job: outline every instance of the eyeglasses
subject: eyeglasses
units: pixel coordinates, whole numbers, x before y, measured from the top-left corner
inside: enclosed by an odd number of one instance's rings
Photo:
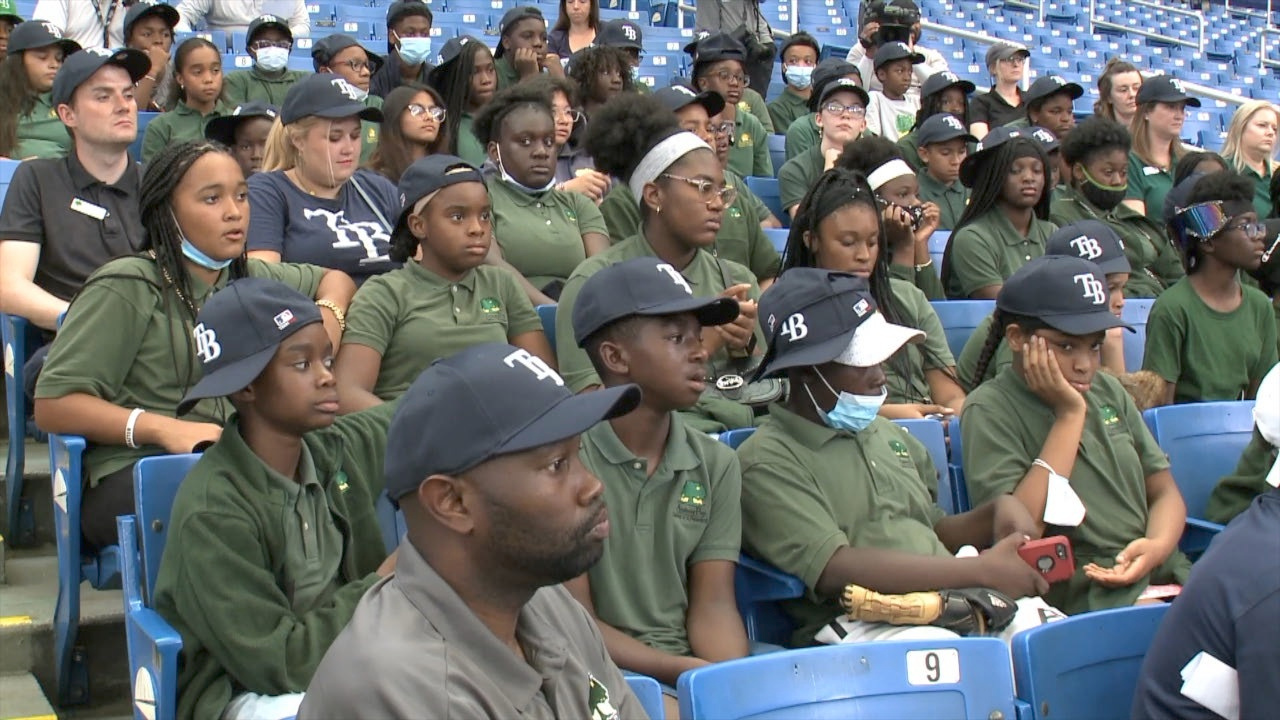
[[[372,72],[373,70],[373,64],[367,61],[353,60],[349,60],[336,63],[336,65],[344,65],[350,68],[354,72],[358,73],[366,69]]]
[[[822,110],[827,113],[838,116],[847,114],[855,118],[864,117],[866,113],[866,108],[860,105],[853,105],[847,106],[834,102],[824,104]]]
[[[274,48],[291,49],[292,45],[291,41],[284,40],[280,41],[260,40],[261,41],[256,41],[248,47],[256,51],[268,48]]]
[[[561,109],[553,108],[553,117],[555,121],[565,120],[566,119],[576,124],[583,120],[583,114],[580,110],[574,109]]]
[[[737,196],[736,188],[728,186],[718,188],[711,180],[690,178],[664,173],[659,177],[682,181],[696,188],[698,192],[700,200],[709,205],[717,197],[724,206],[731,205]]]
[[[412,117],[417,117],[426,114],[430,115],[436,122],[443,122],[447,114],[447,110],[441,107],[435,106],[428,108],[416,103],[411,103],[406,107]]]
[[[1266,227],[1264,223],[1258,222],[1247,222],[1225,226],[1222,232],[1231,231],[1243,231],[1248,238],[1263,237],[1266,233]]]
[[[717,135],[722,135],[731,133],[734,129],[734,122],[723,122],[718,124],[711,124],[709,127],[712,132]]]
[[[1000,61],[1012,65],[1022,65],[1026,63],[1028,58],[1027,55],[1017,54],[1011,57],[1003,58]]]
[[[711,73],[713,77],[717,78],[720,82],[728,84],[738,84],[744,87],[750,86],[750,78],[744,74],[738,73],[734,73],[728,70],[721,70],[715,73]]]

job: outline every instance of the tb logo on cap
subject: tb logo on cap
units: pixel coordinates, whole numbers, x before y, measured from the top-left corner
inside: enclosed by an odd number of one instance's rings
[[[621,25],[623,33],[628,40],[635,41],[638,39],[637,32],[634,26],[623,24],[625,25]]]
[[[672,265],[663,263],[656,266],[656,269],[660,272],[666,273],[672,280],[676,284],[683,288],[686,293],[691,295],[693,294],[691,288],[683,277]]]
[[[1099,243],[1096,239],[1083,235],[1070,241],[1070,245],[1076,249],[1078,255],[1084,259],[1093,260],[1101,256],[1103,251]]]
[[[220,357],[222,349],[217,339],[216,333],[212,328],[207,328],[201,323],[195,326],[193,333],[197,354],[203,363],[207,364]]]
[[[942,122],[950,128],[957,131],[964,131],[965,129],[960,120],[950,115],[943,116]]]
[[[525,350],[521,349],[504,358],[504,362],[508,367],[515,368],[517,363],[533,373],[539,381],[550,379],[558,386],[564,386],[563,379],[541,359],[532,355]]]
[[[337,88],[347,97],[353,101],[360,102],[358,91],[343,78],[335,78],[330,81],[333,86]]]
[[[1106,286],[1090,273],[1077,274],[1073,278],[1074,282],[1082,284],[1082,297],[1091,300],[1093,305],[1101,305],[1106,303]]]
[[[779,333],[784,336],[791,342],[796,342],[808,336],[809,330],[806,325],[804,316],[800,313],[795,313],[788,317],[782,324]]]

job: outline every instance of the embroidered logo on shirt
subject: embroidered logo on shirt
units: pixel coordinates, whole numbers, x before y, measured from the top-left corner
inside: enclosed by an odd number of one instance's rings
[[[910,458],[910,456],[907,445],[899,440],[895,439],[889,441],[888,445],[895,455],[901,458]]]
[[[619,716],[618,710],[612,705],[608,689],[593,676],[589,674],[588,704],[591,720],[616,720]]]
[[[1119,415],[1117,409],[1110,405],[1103,405],[1100,409],[1100,413],[1104,427],[1111,433],[1115,433],[1121,431],[1122,427]]]
[[[338,490],[343,493],[346,493],[349,489],[345,472],[339,471],[336,477],[336,482]]]
[[[676,517],[689,520],[705,521],[707,519],[708,509],[705,504],[706,498],[705,486],[698,480],[686,480],[681,490],[675,513]]]
[[[738,218],[742,217],[741,211],[735,206],[730,206],[728,209],[728,215],[733,218]]]
[[[569,221],[577,223],[577,215],[573,210],[566,208],[564,210],[564,214]]]
[[[377,242],[388,243],[390,237],[379,222],[371,221],[350,222],[345,217],[345,210],[335,212],[321,208],[303,210],[305,219],[322,218],[329,230],[334,233],[336,240],[331,246],[335,249],[363,248],[367,256],[359,260],[360,265],[389,261],[389,256],[379,252]]]
[[[366,142],[372,144],[376,144],[378,141],[378,128],[373,126],[368,128],[366,136]]]
[[[498,300],[492,297],[485,297],[480,302],[480,309],[482,314],[496,314],[501,312],[502,308]]]
[[[740,100],[737,104],[737,109],[744,112],[751,112],[750,104],[744,100]]]

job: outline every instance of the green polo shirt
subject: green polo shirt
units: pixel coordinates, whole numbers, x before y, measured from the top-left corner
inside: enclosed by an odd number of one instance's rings
[[[784,212],[800,203],[808,192],[816,183],[824,171],[825,161],[820,144],[815,144],[797,156],[786,161],[778,173],[781,204]]]
[[[1269,217],[1272,211],[1272,201],[1270,193],[1271,174],[1261,175],[1250,167],[1246,167],[1240,172],[1244,176],[1253,180],[1255,184],[1255,192],[1253,203],[1259,220]],[[1274,173],[1277,167],[1275,162],[1268,162],[1268,166]]]
[[[407,262],[402,267],[370,278],[358,290],[347,313],[347,326],[342,343],[364,345],[382,354],[382,361],[373,393],[387,402],[403,394],[422,371],[437,359],[447,357],[470,346],[487,342],[507,342],[524,333],[541,330],[541,324],[526,293],[508,270],[486,265],[471,270],[459,281],[451,282],[413,262]]]
[[[810,113],[809,106],[809,98],[800,96],[787,88],[774,100],[766,105],[773,124],[773,133],[785,132],[795,120]]]
[[[59,118],[51,102],[51,93],[45,93],[37,96],[31,113],[18,117],[17,132],[17,148],[13,155],[14,159],[23,160],[31,158],[51,158],[64,157],[71,149],[72,141],[66,127]]]
[[[1089,581],[1082,568],[1089,563],[1111,568],[1117,555],[1132,541],[1146,536],[1149,517],[1146,478],[1169,467],[1169,461],[1148,430],[1134,402],[1116,378],[1099,371],[1086,395],[1087,413],[1076,462],[1068,480],[1085,506],[1087,515],[1077,528],[1049,526],[1044,535],[1065,534],[1072,542],[1076,572],[1070,581],[1052,585],[1045,601],[1069,614],[1131,605],[1147,585],[1186,581],[1191,563],[1177,550],[1148,577],[1130,586],[1111,589]],[[1038,457],[1055,421],[1054,411],[1035,395],[1011,367],[969,394],[964,407],[962,431],[964,470],[971,503],[975,507],[1014,490]]]
[[[938,272],[938,266],[931,262],[929,264],[918,268],[913,265],[903,265],[892,262],[889,266],[890,277],[904,282],[913,286],[920,290],[929,301],[946,300],[945,293]]]
[[[89,394],[124,408],[139,408],[173,418],[184,393],[201,378],[200,362],[191,341],[193,323],[181,300],[167,287],[155,262],[141,255],[114,259],[92,274],[73,301],[54,341],[36,387],[36,398],[56,398],[75,393]],[[84,459],[91,487],[104,476],[128,466],[142,458],[165,453],[160,446],[126,447],[122,435],[118,444],[89,444]],[[316,266],[286,263],[267,263],[250,258],[248,275],[276,279],[313,298],[325,269]],[[182,420],[223,424],[233,411],[225,397],[200,400]],[[190,299],[197,309],[228,282],[229,270],[225,268],[211,287],[195,277],[189,278],[194,291]]]
[[[945,514],[936,504],[938,474],[923,444],[892,422],[879,417],[856,435],[814,423],[775,403],[757,431],[738,449],[742,470],[743,549],[787,573],[798,576],[809,590],[804,597],[782,603],[797,625],[791,644],[800,647],[812,644],[815,632],[842,612],[835,598],[816,596],[816,583],[834,554],[842,547],[878,548],[934,557],[951,556],[933,528]]]
[[[232,110],[219,101],[207,115],[202,113],[180,100],[172,110],[160,114],[146,127],[142,148],[142,162],[148,162],[167,146],[186,141],[204,139],[204,129],[208,120],[228,114]]]
[[[647,462],[622,444],[608,421],[599,423],[582,435],[579,454],[584,466],[602,481],[611,527],[602,558],[589,571],[592,601],[597,615],[604,622],[662,652],[682,656],[692,655],[687,628],[689,602],[689,568],[703,561],[738,561],[741,536],[741,478],[736,454],[725,445],[689,427],[673,412],[665,451],[653,474],[648,476]]]
[[[932,202],[939,206],[940,214],[939,230],[954,230],[969,202],[971,192],[958,179],[947,186],[937,180],[925,169],[918,169],[917,174],[919,185],[919,197],[922,202]]]
[[[1147,322],[1143,369],[1153,371],[1168,382],[1176,383],[1174,403],[1240,400],[1248,388],[1259,382],[1277,361],[1277,336],[1276,319],[1269,299],[1258,289],[1242,284],[1242,303],[1232,312],[1220,312],[1207,306],[1187,279],[1165,290],[1153,305]]]
[[[810,113],[795,119],[785,131],[785,157],[790,160],[813,146],[820,144],[821,133],[816,124],[816,114]]]
[[[992,285],[1002,285],[1009,276],[1030,260],[1043,255],[1047,238],[1057,228],[1054,224],[1033,217],[1026,238],[1019,233],[1000,209],[993,208],[953,234],[951,239],[950,272],[949,282],[944,278],[948,296],[954,299],[967,299],[977,289]]]
[[[371,158],[379,143],[381,124],[377,122],[367,121],[361,121],[362,133],[362,143],[360,159],[360,165],[365,166]],[[366,98],[364,102],[365,106],[370,108],[381,109],[384,101],[382,97],[370,94]]]
[[[774,170],[768,149],[767,137],[769,133],[755,115],[739,109],[736,116],[733,143],[728,156],[728,167],[742,176],[774,177]]]
[[[332,519],[324,488],[319,481],[313,459],[308,447],[303,443],[299,459],[298,479],[288,478],[267,467],[267,480],[271,490],[283,498],[284,521],[283,525],[284,537],[283,573],[292,583],[291,607],[297,612],[304,612],[314,607],[317,601],[328,596],[341,585],[338,571],[342,557],[344,538]]]
[[[767,133],[771,134],[777,132],[765,99],[755,90],[747,86],[743,91],[741,99],[737,105],[738,112],[749,112],[759,120]]]
[[[917,173],[921,173],[926,168],[918,153],[918,147],[917,134],[916,130],[912,130],[898,139],[897,143],[903,158]]]
[[[1264,439],[1255,425],[1250,442],[1244,450],[1234,471],[1217,482],[1209,498],[1205,513],[1205,519],[1222,524],[1228,523],[1247,508],[1258,495],[1268,493],[1272,488],[1266,481],[1267,475],[1277,460],[1278,450]]]
[[[519,83],[519,75],[511,61],[504,54],[504,57],[495,59],[495,64],[497,83],[496,90],[500,91]]]
[[[1125,198],[1139,200],[1145,203],[1145,214],[1150,220],[1158,225],[1163,226],[1163,208],[1165,197],[1174,186],[1172,170],[1166,170],[1147,164],[1132,150],[1129,154],[1127,177],[1128,187]],[[1178,158],[1174,156],[1172,164],[1176,165]]]
[[[458,135],[456,139],[457,156],[477,167],[482,166],[488,158],[484,143],[474,134],[473,129],[474,119],[472,115],[464,113],[461,118],[457,129]]]
[[[922,344],[908,344],[882,365],[888,384],[888,403],[933,403],[931,392],[925,377],[926,370],[944,370],[956,364],[950,351],[939,319],[924,292],[908,281],[890,278],[890,287],[899,323],[925,332],[926,337]]]
[[[258,101],[282,107],[288,91],[296,81],[312,73],[294,70],[286,70],[278,75],[267,76],[254,67],[246,70],[239,70],[226,74],[224,78],[222,97],[223,102],[232,107],[252,101]]]
[[[726,209],[714,246],[710,250],[716,256],[746,266],[758,280],[776,277],[780,268],[781,258],[760,226],[761,218],[752,201],[756,197],[747,190],[745,181],[730,170],[726,170],[726,184],[739,189],[735,202]],[[616,244],[641,232],[641,218],[638,204],[626,183],[617,182],[601,203],[599,209],[608,227],[611,241]]]
[[[542,288],[556,280],[564,281],[586,258],[583,236],[589,232],[608,236],[608,229],[597,207],[588,197],[580,193],[551,190],[531,196],[494,176],[487,181],[493,209],[493,231],[507,261],[537,288]]]
[[[1184,276],[1185,272],[1179,255],[1161,227],[1143,215],[1122,204],[1105,213],[1092,204],[1075,188],[1064,185],[1051,205],[1050,220],[1060,227],[1085,219],[1096,219],[1106,223],[1119,234],[1123,242],[1126,256],[1132,268],[1124,293],[1126,297],[1151,298],[1159,296],[1165,289]]]
[[[988,315],[978,325],[965,343],[957,362],[957,373],[966,392],[972,392],[978,385],[989,380],[1013,362],[1012,353],[1003,337],[997,346],[982,378],[973,378],[993,322],[992,316]]]

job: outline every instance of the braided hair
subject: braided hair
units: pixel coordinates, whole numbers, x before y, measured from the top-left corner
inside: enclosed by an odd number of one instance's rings
[[[463,36],[470,40],[463,46],[459,55],[451,61],[435,68],[428,74],[428,82],[444,99],[443,107],[448,109],[442,133],[446,134],[448,141],[447,151],[455,156],[458,150],[459,126],[463,117],[471,108],[471,82],[476,68],[476,58],[479,53],[492,53],[486,45],[473,37]]]
[[[980,352],[973,377],[969,379],[968,388],[975,388],[982,383],[989,367],[1001,343],[1005,338],[1008,325],[1017,324],[1024,332],[1029,334],[1049,326],[1037,318],[1010,313],[996,308],[991,316],[992,322],[986,338]]]

